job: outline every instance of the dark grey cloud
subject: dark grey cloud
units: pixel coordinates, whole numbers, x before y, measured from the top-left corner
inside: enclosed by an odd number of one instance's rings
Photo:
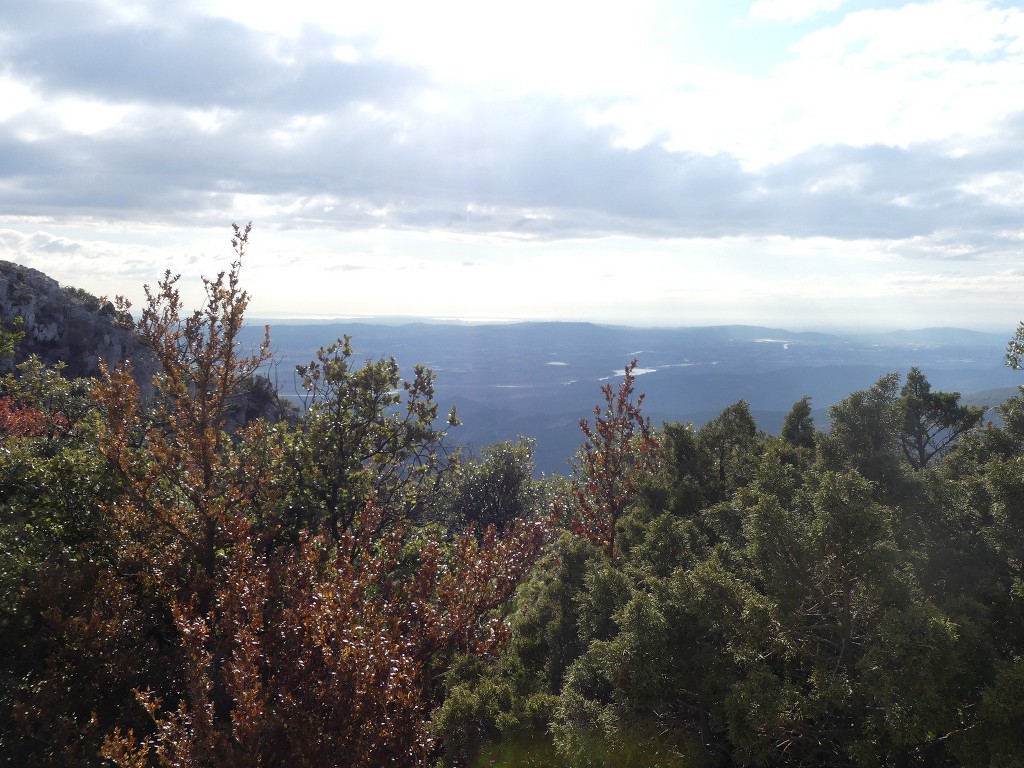
[[[48,253],[76,253],[83,250],[82,244],[65,238],[57,237],[44,233],[37,233],[29,239],[30,245],[36,250]]]
[[[457,121],[417,126],[401,144],[376,133],[368,143],[354,133],[346,143],[316,147],[317,168],[307,170],[320,173],[317,188],[346,196],[357,188],[378,207],[392,207],[391,222],[397,225],[463,227],[469,230],[503,230],[567,236],[614,232],[638,234],[704,236],[757,235],[829,236],[849,239],[922,237],[947,228],[1016,227],[1017,211],[964,191],[974,179],[992,173],[1024,169],[1022,159],[1005,153],[1004,147],[1018,140],[1011,134],[978,152],[954,157],[942,146],[888,147],[820,147],[758,172],[745,171],[735,158],[670,152],[654,145],[635,150],[614,147],[609,133],[587,126],[570,110],[523,103],[521,112],[532,119],[504,121],[503,127],[489,133],[473,115]],[[332,176],[341,182],[332,188]]]
[[[1002,136],[975,153],[954,156],[942,145],[920,145],[908,148],[882,146],[817,148],[799,155],[764,172],[764,183],[775,201],[788,203],[784,220],[800,230],[847,238],[854,237],[907,238],[953,227],[965,228],[1015,226],[1019,218],[1010,207],[979,200],[964,190],[973,180],[995,173],[1024,169],[1022,157],[1007,154],[1005,147],[1024,138],[1011,121]]]
[[[563,238],[615,234],[717,237],[751,235],[822,236],[848,239],[933,237],[949,247],[914,251],[921,258],[983,258],[1004,248],[999,232],[1020,230],[1018,208],[970,191],[973,181],[992,173],[1023,172],[1024,111],[1007,121],[984,147],[956,156],[945,145],[818,147],[754,172],[730,156],[672,152],[653,144],[634,150],[616,146],[611,131],[585,122],[582,105],[538,97],[503,100],[449,91],[447,106],[433,112],[416,107],[416,98],[430,83],[417,71],[368,58],[351,65],[330,55],[336,45],[366,46],[310,28],[275,50],[266,35],[229,20],[208,19],[162,5],[159,24],[104,19],[101,4],[13,0],[0,6],[0,71],[28,81],[45,98],[74,94],[141,106],[115,127],[90,136],[63,129],[55,119],[31,112],[0,123],[0,210],[9,215],[139,219],[177,224],[222,224],[238,194],[257,195],[291,209],[267,224],[289,227],[444,229],[537,238]],[[223,109],[217,129],[206,130],[187,115],[193,109]],[[973,246],[961,247],[942,232],[959,228]],[[296,127],[296,116],[316,116],[319,121]]]
[[[335,113],[324,125],[285,144],[275,134],[287,128],[288,117],[250,121],[240,114],[214,134],[205,132],[181,114],[165,115],[95,136],[59,135],[26,144],[0,128],[0,167],[9,183],[0,192],[5,211],[22,215],[92,211],[97,215],[192,219],[229,209],[235,192],[317,202],[291,215],[291,226],[314,224],[350,228],[387,225],[403,228],[442,227],[470,232],[512,232],[541,237],[568,237],[620,232],[658,236],[792,235],[849,238],[909,238],[953,227],[972,229],[1015,226],[1016,211],[963,191],[973,177],[1022,168],[1021,159],[1007,157],[998,144],[986,152],[952,158],[938,147],[817,148],[759,172],[746,172],[734,158],[669,152],[654,145],[635,150],[614,147],[607,132],[587,126],[568,108],[558,110],[527,102],[519,106],[528,118],[489,133],[472,112],[455,119],[412,120],[399,126],[380,123],[355,109]]]
[[[0,12],[0,23],[8,26],[2,54],[6,71],[31,82],[41,93],[85,95],[120,102],[140,101],[173,104],[188,108],[222,108],[319,114],[355,101],[389,102],[422,83],[422,77],[411,69],[387,62],[368,60],[352,63],[337,60],[330,51],[343,43],[358,50],[365,45],[359,40],[342,40],[309,28],[283,48],[272,49],[270,36],[231,20],[198,16],[175,19],[173,3],[159,10],[173,16],[164,23],[145,26],[105,19],[103,7],[86,2],[70,4],[41,1],[33,5],[15,3]],[[73,19],[63,18],[69,9]]]

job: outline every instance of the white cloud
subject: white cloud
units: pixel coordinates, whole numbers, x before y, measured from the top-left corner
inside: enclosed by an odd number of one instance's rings
[[[812,32],[791,47],[795,59],[779,65],[760,86],[762,102],[767,108],[761,131],[740,134],[733,149],[754,166],[798,152],[814,143],[859,146],[878,144],[903,147],[929,142],[945,142],[947,152],[976,150],[1024,101],[1024,12],[963,0],[941,0],[926,4],[909,4],[897,9],[859,11],[846,15],[840,23]]]
[[[249,313],[254,317],[295,314],[327,317],[386,314],[493,318],[582,319],[639,324],[759,323],[794,328],[887,327],[950,324],[998,329],[1015,327],[1024,273],[998,263],[945,260],[942,270],[934,270],[932,258],[904,259],[908,251],[944,250],[946,260],[957,241],[953,233],[905,241],[775,237],[694,238],[657,240],[617,237],[573,241],[520,243],[511,251],[501,239],[383,230],[334,234],[306,228],[279,232],[256,223],[242,277],[253,298]],[[155,282],[166,268],[183,273],[181,287],[187,305],[201,302],[199,275],[215,275],[231,258],[227,228],[179,231],[169,228],[129,231],[90,226],[26,230],[10,222],[0,230],[0,255],[42,270],[62,282],[101,294],[125,294],[139,304],[142,284]]]
[[[820,145],[868,146],[875,144],[900,147],[939,142],[949,154],[976,151],[1024,102],[1024,11],[971,0],[940,0],[888,9],[851,11],[836,22],[804,34],[789,47],[789,56],[766,62],[759,72],[731,72],[715,67],[673,69],[658,89],[642,88],[590,113],[592,122],[614,128],[624,145],[636,147],[655,140],[673,151],[726,152],[738,157],[747,169],[757,169]]]
[[[926,3],[909,3],[896,8],[869,9],[848,13],[838,24],[811,32],[792,48],[801,57],[818,61],[841,60],[861,68],[908,63],[913,66],[921,63],[917,57],[928,57],[924,60],[945,70],[951,56],[978,61],[999,53],[1020,54],[1020,41],[1024,35],[1024,16],[1019,9],[998,6],[984,0],[934,0]]]
[[[844,0],[755,0],[750,9],[750,17],[761,19],[797,22],[811,17],[822,11],[833,11],[837,9],[843,4]]]
[[[977,196],[986,202],[1008,207],[1012,207],[1018,210],[1024,208],[1024,172],[1018,171],[1006,171],[977,175],[961,185],[961,189],[967,194]]]
[[[515,3],[482,3],[471,0],[440,0],[428,3],[406,0],[341,5],[325,0],[298,0],[286,4],[252,3],[247,0],[211,0],[202,6],[206,12],[220,18],[240,20],[253,29],[296,38],[309,28],[346,39],[333,49],[345,52],[345,60],[370,57],[398,62],[423,71],[435,81],[521,96],[525,93],[546,93],[569,97],[611,93],[624,94],[664,76],[672,65],[669,52],[655,42],[679,7],[668,0],[635,0],[627,5],[613,0],[521,0]]]
[[[8,75],[0,75],[0,124],[13,116],[39,105],[40,101],[33,93],[31,87],[26,83]]]
[[[70,96],[57,99],[45,106],[40,112],[51,115],[57,120],[64,131],[74,134],[95,135],[120,126],[134,110],[133,104],[112,104],[96,98],[81,98]]]

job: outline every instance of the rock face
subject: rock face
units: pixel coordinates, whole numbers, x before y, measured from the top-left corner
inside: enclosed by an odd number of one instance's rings
[[[131,359],[141,383],[147,384],[153,368],[147,351],[129,327],[119,320],[113,306],[80,289],[64,287],[40,271],[0,260],[0,319],[7,328],[18,316],[23,319],[24,338],[17,347],[15,360],[0,360],[0,372],[8,372],[31,354],[37,354],[47,365],[62,361],[66,364],[65,374],[70,378],[97,375],[100,358],[112,366]]]
[[[131,327],[131,317],[119,318],[114,306],[80,289],[62,286],[55,280],[37,270],[0,260],[0,320],[6,328],[19,317],[24,321],[19,330],[25,335],[17,346],[15,359],[0,359],[0,374],[11,372],[17,364],[34,354],[48,365],[64,362],[64,376],[70,378],[97,376],[101,359],[112,367],[129,360],[143,396],[147,398],[153,394],[152,378],[157,366],[151,352],[139,339]],[[229,432],[258,418],[271,422],[297,419],[297,411],[286,399],[280,398],[270,380],[262,376],[256,376],[242,383],[232,400],[228,421]]]

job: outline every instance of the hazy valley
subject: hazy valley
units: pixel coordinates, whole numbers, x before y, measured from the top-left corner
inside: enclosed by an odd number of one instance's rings
[[[819,429],[827,426],[827,408],[855,390],[870,387],[880,376],[918,366],[936,389],[962,392],[967,403],[994,404],[1013,394],[1023,378],[1005,366],[1006,336],[949,328],[852,335],[800,332],[753,326],[727,326],[663,329],[608,326],[583,323],[521,323],[482,325],[350,321],[305,326],[274,321],[271,330],[275,366],[268,373],[285,396],[301,395],[293,374],[295,365],[310,361],[318,348],[346,334],[351,335],[356,360],[394,356],[406,374],[419,362],[435,371],[437,398],[444,412],[454,404],[464,424],[451,432],[453,442],[475,449],[522,434],[537,440],[537,467],[542,473],[566,472],[566,461],[580,444],[579,418],[589,416],[599,397],[600,384],[620,374],[630,359],[638,359],[638,391],[646,394],[644,409],[656,425],[668,421],[689,421],[699,426],[739,399],[747,399],[760,428],[776,434],[792,404],[805,395],[811,396]],[[253,344],[263,331],[255,320],[246,331]]]

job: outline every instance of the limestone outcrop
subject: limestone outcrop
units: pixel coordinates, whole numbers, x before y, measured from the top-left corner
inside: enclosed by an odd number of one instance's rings
[[[113,366],[130,359],[142,384],[147,384],[153,369],[148,352],[130,328],[130,318],[119,317],[113,305],[77,288],[63,287],[54,279],[37,270],[5,261],[0,261],[0,319],[7,328],[20,316],[24,338],[18,346],[14,360],[0,360],[0,372],[7,372],[31,354],[37,354],[47,365],[61,361],[65,363],[65,374],[70,377],[92,376],[97,374],[100,358]]]

